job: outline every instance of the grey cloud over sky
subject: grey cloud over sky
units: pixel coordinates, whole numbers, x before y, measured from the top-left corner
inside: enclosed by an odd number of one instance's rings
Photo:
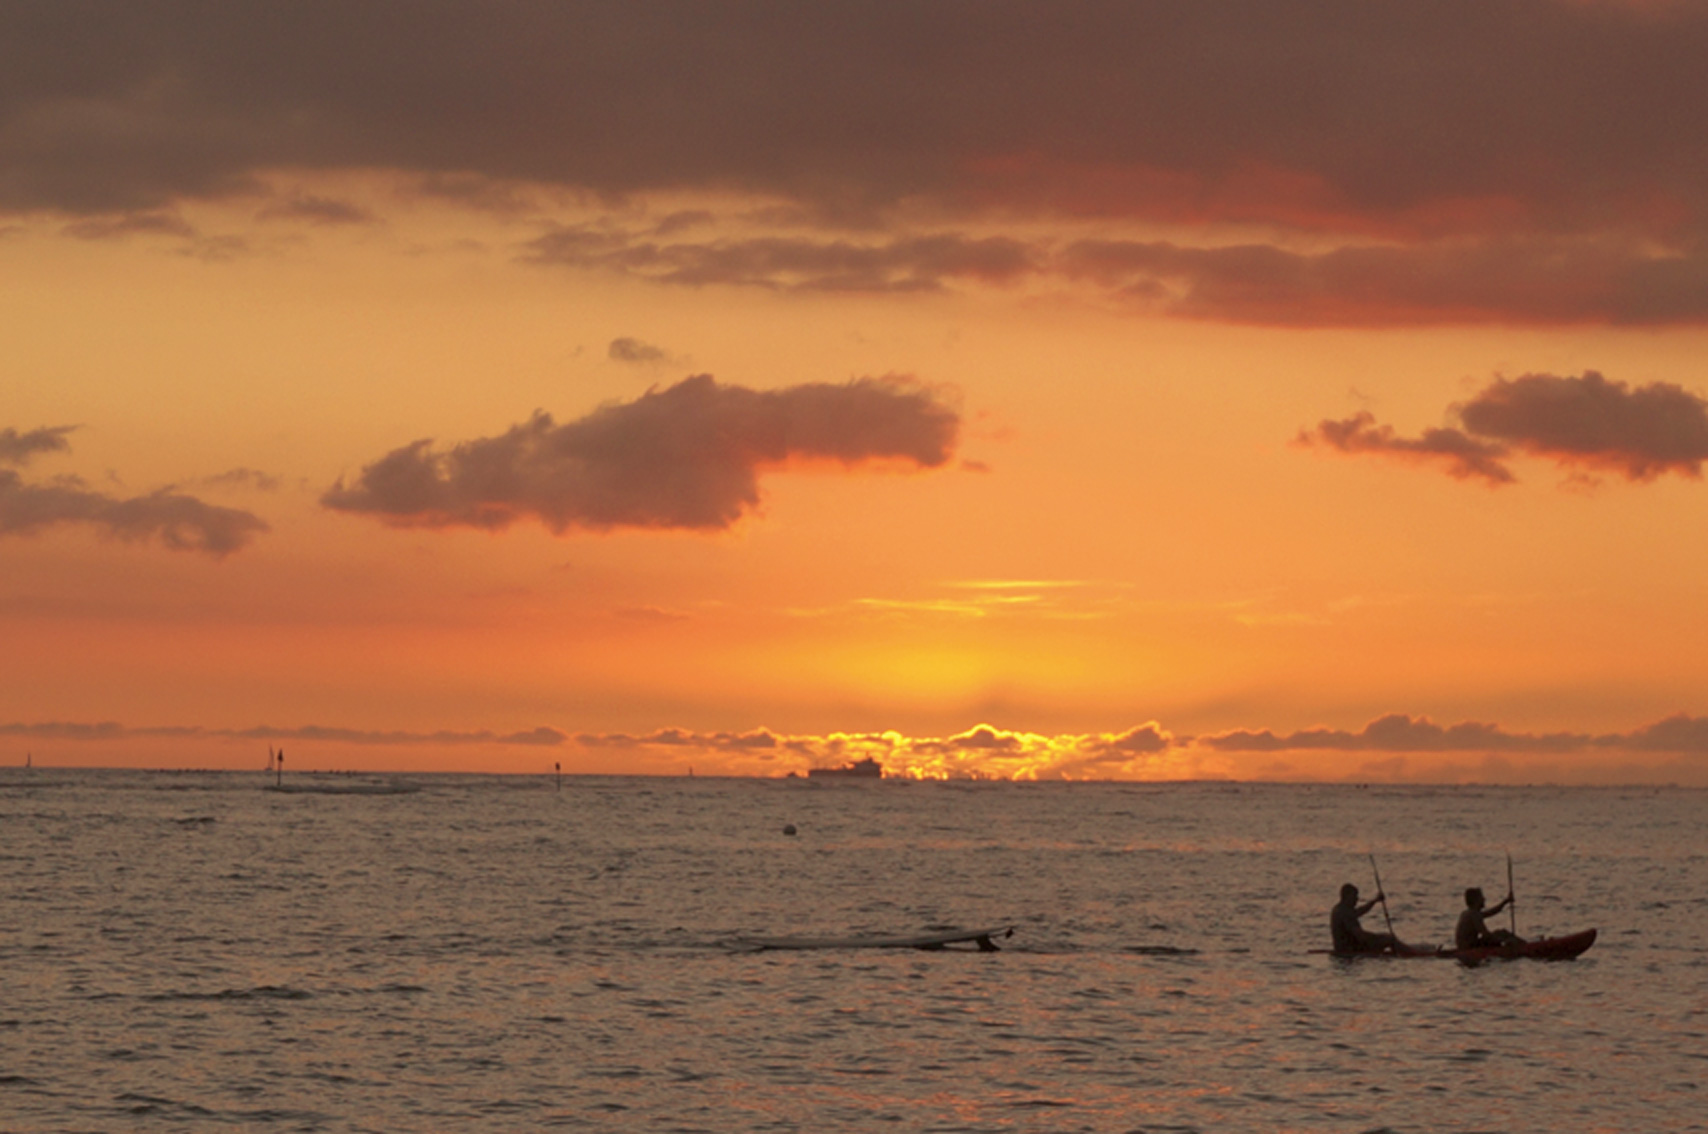
[[[1200,748],[1235,754],[1328,751],[1400,754],[1453,753],[1560,754],[1609,750],[1708,756],[1708,719],[1681,714],[1618,734],[1514,732],[1492,723],[1474,722],[1440,725],[1424,717],[1396,713],[1380,717],[1358,730],[1318,728],[1278,734],[1264,728],[1197,736],[1176,736],[1153,722],[1118,733],[1056,738],[1056,767],[1083,770],[1183,748]],[[715,750],[776,749],[820,759],[839,759],[860,755],[896,756],[982,753],[996,757],[1033,749],[1040,737],[979,726],[952,737],[908,737],[892,734],[789,736],[762,729],[739,734],[667,729],[646,735],[578,733],[573,739],[585,747],[630,747],[653,746]]]
[[[65,477],[41,484],[26,484],[16,473],[0,469],[0,536],[32,535],[59,525],[84,525],[123,542],[158,542],[169,550],[201,552],[219,558],[239,550],[270,528],[260,517],[246,511],[209,504],[200,499],[167,489],[129,498],[116,497],[90,488],[78,478]]]
[[[69,451],[70,445],[66,435],[75,430],[75,426],[45,427],[23,432],[11,427],[0,429],[0,464],[23,465],[29,463],[34,457],[46,453]]]
[[[1550,228],[1652,208],[1655,223],[1699,211],[1708,193],[1708,98],[1697,72],[1708,45],[1708,14],[1698,5],[1634,5],[1484,0],[1384,7],[1350,0],[1279,6],[1258,0],[1035,4],[989,0],[871,0],[803,6],[772,0],[689,6],[652,0],[612,4],[490,0],[484,3],[195,0],[56,0],[7,5],[0,19],[0,200],[20,207],[133,208],[240,187],[258,167],[387,167],[529,179],[606,191],[718,186],[764,190],[815,204],[927,197],[967,205],[984,193],[1056,207],[1255,219],[1339,208],[1416,225],[1461,225],[1481,201]]]
[[[60,525],[83,525],[124,542],[156,541],[170,550],[200,552],[219,558],[241,549],[270,528],[263,519],[246,511],[213,505],[169,487],[134,497],[118,497],[92,488],[77,476],[60,476],[41,482],[26,482],[18,472],[0,468],[0,536],[30,536]],[[10,427],[0,430],[0,464],[25,465],[41,454],[69,452],[67,436],[76,427],[46,427],[21,433]]]
[[[134,737],[164,737],[315,741],[378,745],[457,745],[493,743],[511,745],[557,746],[569,739],[566,734],[547,726],[503,735],[487,730],[462,731],[440,730],[428,732],[400,730],[369,730],[320,726],[279,727],[263,726],[241,729],[214,729],[192,726],[129,727],[113,721],[91,723],[52,721],[27,723],[19,722],[0,724],[0,735],[49,740],[117,740]]]
[[[815,766],[873,756],[892,772],[1020,775],[1026,778],[1103,778],[1162,768],[1204,768],[1191,754],[1209,754],[1251,761],[1253,775],[1269,779],[1276,765],[1256,762],[1280,755],[1334,752],[1396,757],[1432,756],[1452,762],[1477,757],[1511,761],[1509,769],[1566,756],[1630,767],[1642,778],[1643,759],[1662,758],[1681,770],[1708,759],[1708,718],[1680,714],[1620,733],[1519,733],[1485,721],[1440,725],[1424,717],[1390,713],[1357,730],[1317,728],[1278,734],[1266,729],[1239,730],[1204,736],[1177,736],[1153,722],[1118,733],[1048,736],[978,726],[951,737],[912,737],[896,733],[787,734],[760,727],[743,732],[663,728],[645,734],[568,732],[546,725],[523,731],[358,729],[332,726],[209,728],[198,726],[130,727],[117,722],[44,721],[0,723],[0,737],[95,743],[150,737],[392,747],[498,745],[591,750],[650,750],[690,756],[697,752],[747,758],[778,769],[790,761]],[[1223,763],[1213,774],[1221,776],[1244,765]],[[1183,755],[1187,763],[1153,763]]]
[[[805,384],[767,392],[719,384],[709,375],[697,375],[628,403],[608,405],[563,425],[542,411],[498,436],[458,443],[443,451],[422,440],[394,450],[370,464],[348,485],[342,480],[322,496],[323,505],[407,526],[504,528],[524,518],[536,519],[555,532],[625,528],[716,530],[728,528],[759,502],[759,473],[793,460],[822,460],[853,466],[875,460],[895,460],[920,468],[940,467],[952,456],[958,436],[959,416],[925,388],[896,378],[865,378],[842,384]]]
[[[607,357],[614,361],[625,363],[647,364],[668,362],[671,358],[668,352],[657,346],[629,336],[622,336],[612,340],[608,345]]]
[[[1528,374],[1512,379],[1498,378],[1468,401],[1450,409],[1463,427],[1430,428],[1414,439],[1403,437],[1365,411],[1343,420],[1328,419],[1296,436],[1296,444],[1354,454],[1378,454],[1411,461],[1441,464],[1450,475],[1498,486],[1517,480],[1506,463],[1516,452],[1549,460],[1579,473],[1609,472],[1635,482],[1649,481],[1669,472],[1697,479],[1708,456],[1708,400],[1669,382],[1633,387],[1589,370],[1580,376]]]
[[[660,284],[746,286],[778,291],[868,293],[940,291],[957,284],[1091,283],[1135,308],[1181,317],[1284,326],[1395,326],[1469,322],[1658,324],[1708,318],[1708,241],[1661,258],[1640,246],[1616,246],[1564,237],[1352,247],[1305,254],[1262,242],[1203,247],[1167,242],[1076,240],[1061,244],[1040,238],[974,237],[943,231],[899,238],[870,234],[834,237],[800,233],[738,238],[660,239],[655,230],[584,224],[556,228],[525,243],[521,259],[531,264],[599,270]]]
[[[609,267],[664,280],[846,290],[901,290],[1039,271],[1033,244],[990,232],[1011,219],[1053,215],[1278,234],[1192,244],[1112,240],[1078,245],[1049,265],[1187,316],[1255,322],[1698,322],[1708,318],[1708,105],[1708,5],[1469,0],[1410,5],[1341,0],[1279,5],[1263,0],[1023,3],[1016,0],[670,3],[435,2],[56,0],[0,6],[0,209],[83,215],[70,231],[91,237],[183,229],[171,208],[181,201],[255,191],[267,173],[392,169],[472,201],[503,198],[505,183],[529,182],[609,199],[637,192],[743,193],[788,204],[823,232],[734,240],[605,240],[573,228],[548,228],[527,253],[540,260]],[[263,213],[320,224],[368,220],[363,207],[296,187]],[[929,218],[930,235],[892,230],[899,215]],[[1284,233],[1327,235],[1303,250]],[[866,241],[841,235],[862,224],[881,235]]]
[[[530,242],[525,258],[535,264],[604,269],[656,282],[692,286],[716,284],[753,286],[784,291],[879,293],[933,291],[956,279],[1003,283],[1038,273],[1040,256],[1020,241],[999,237],[974,239],[951,234],[872,241],[791,236],[700,242],[661,243],[649,237],[582,227],[557,229]]]
[[[1504,462],[1510,451],[1505,445],[1476,439],[1457,428],[1430,428],[1414,438],[1401,437],[1391,426],[1379,425],[1371,412],[1360,412],[1346,419],[1321,421],[1314,429],[1301,431],[1294,442],[1303,447],[1321,447],[1348,454],[1377,454],[1418,462],[1440,463],[1455,479],[1480,480],[1491,485],[1514,483],[1516,478]]]

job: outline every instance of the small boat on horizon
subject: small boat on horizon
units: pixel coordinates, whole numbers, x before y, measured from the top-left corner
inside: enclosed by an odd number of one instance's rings
[[[861,760],[835,767],[818,767],[809,769],[808,778],[835,779],[878,779],[883,777],[883,766],[874,758],[868,757]]]

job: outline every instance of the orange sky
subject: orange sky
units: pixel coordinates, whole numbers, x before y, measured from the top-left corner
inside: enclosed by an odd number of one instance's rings
[[[256,767],[281,744],[299,767],[780,775],[873,753],[895,772],[936,775],[1708,782],[1708,548],[1700,465],[1708,455],[1708,89],[1698,79],[1708,7],[1536,0],[1381,9],[1348,0],[1285,12],[1266,4],[542,5],[198,7],[150,1],[120,7],[14,6],[0,15],[0,654],[0,762]]]

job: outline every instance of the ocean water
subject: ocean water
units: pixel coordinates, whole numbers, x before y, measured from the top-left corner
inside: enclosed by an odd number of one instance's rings
[[[682,1131],[1708,1131],[1708,794],[1692,790],[750,781],[450,776],[319,780],[330,787],[405,783],[411,794],[272,794],[256,774],[0,771],[0,1131],[508,1131],[540,1129]],[[1327,913],[1343,880],[1371,890],[1371,853],[1383,874],[1395,930],[1412,942],[1447,940],[1467,884],[1503,894],[1507,851],[1516,863],[1518,931],[1531,936],[1599,927],[1597,946],[1572,963],[1338,960],[1325,956]],[[752,951],[750,936],[892,934],[1009,924],[1001,953],[897,950]]]

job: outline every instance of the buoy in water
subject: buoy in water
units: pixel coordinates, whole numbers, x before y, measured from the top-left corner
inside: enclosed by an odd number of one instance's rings
[[[797,834],[796,827],[792,824],[787,824],[782,828],[782,833],[786,836],[793,836]]]

